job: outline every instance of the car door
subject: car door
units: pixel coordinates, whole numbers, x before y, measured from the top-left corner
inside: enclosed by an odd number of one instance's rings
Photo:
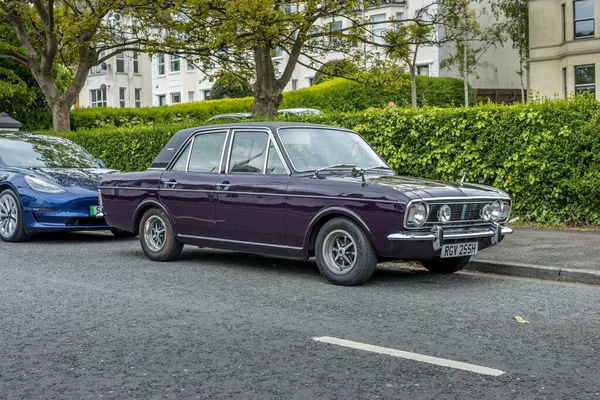
[[[189,140],[171,167],[164,171],[161,177],[161,185],[159,193],[162,204],[166,207],[174,222],[174,229],[177,235],[200,237],[214,237],[216,233],[214,199],[215,184],[220,173],[228,130],[218,130],[198,133]]]
[[[286,246],[286,192],[290,177],[289,171],[282,160],[280,152],[269,130],[252,128],[235,130],[231,133],[225,173],[218,177],[215,194],[216,198],[215,204],[218,236],[224,240],[264,245]]]

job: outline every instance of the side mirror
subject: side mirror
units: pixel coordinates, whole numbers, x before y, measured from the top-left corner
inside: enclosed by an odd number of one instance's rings
[[[102,168],[106,168],[106,165],[102,160],[98,159],[96,161],[98,165]]]

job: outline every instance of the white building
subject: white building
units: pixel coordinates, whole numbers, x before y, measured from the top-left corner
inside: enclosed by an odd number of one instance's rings
[[[111,58],[97,66],[92,67],[81,91],[75,107],[128,107],[135,108],[152,106],[152,63],[150,58],[147,54],[138,52],[124,52]],[[135,29],[135,25],[128,21],[121,21],[120,15],[115,13],[108,16],[106,21],[109,25],[116,20],[120,24]],[[104,51],[99,58],[105,57]]]

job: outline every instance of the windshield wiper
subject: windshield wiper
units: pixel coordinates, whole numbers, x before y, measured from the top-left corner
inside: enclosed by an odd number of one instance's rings
[[[353,168],[357,165],[341,163],[343,164],[336,164],[325,167],[320,168],[316,170],[315,169],[314,176],[315,178],[318,177],[318,174],[323,171],[336,168],[342,168],[346,167],[349,168]]]
[[[382,165],[379,165],[371,167],[367,168],[364,168],[363,171],[366,171],[378,169],[383,169],[392,170],[392,168],[387,166]]]

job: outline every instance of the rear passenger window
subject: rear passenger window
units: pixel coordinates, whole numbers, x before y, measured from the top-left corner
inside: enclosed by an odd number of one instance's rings
[[[229,169],[229,173],[255,173],[262,174],[263,172],[267,148],[267,143],[269,138],[267,132],[257,131],[237,131],[234,136],[230,158]]]
[[[226,132],[217,132],[198,135],[194,139],[190,156],[188,172],[207,172],[218,173],[226,137]]]

